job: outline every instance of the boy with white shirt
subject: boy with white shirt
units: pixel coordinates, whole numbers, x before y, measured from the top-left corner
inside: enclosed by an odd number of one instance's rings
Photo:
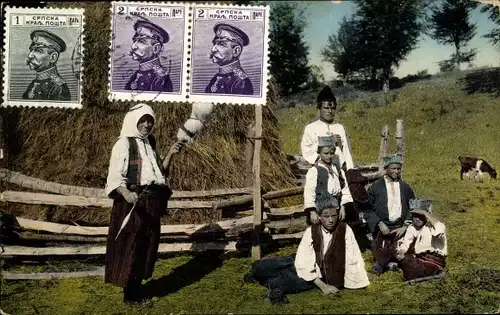
[[[316,200],[323,192],[327,192],[337,199],[340,206],[340,220],[345,219],[345,204],[354,202],[348,186],[345,173],[334,160],[336,149],[334,145],[332,137],[325,136],[323,137],[318,137],[318,147],[317,151],[319,158],[317,162],[308,171],[306,175],[306,181],[304,187],[304,209],[308,216],[310,223],[314,224],[319,222],[319,217],[316,211]]]
[[[436,219],[431,213],[432,203],[430,200],[422,199],[414,199],[410,201],[410,206],[412,218],[412,223],[407,230],[405,236],[398,249],[397,259],[400,260],[399,265],[403,272],[406,281],[443,274],[447,253],[447,248],[446,229],[444,224]]]
[[[336,99],[331,89],[326,85],[319,94],[316,101],[319,112],[319,119],[307,125],[304,130],[301,142],[301,153],[303,158],[310,164],[315,164],[319,157],[317,152],[318,148],[318,137],[328,136],[333,137],[341,168],[346,171],[354,167],[350,144],[344,126],[338,123],[333,123],[337,106]]]
[[[256,281],[269,288],[268,299],[274,304],[282,304],[288,302],[285,294],[296,293],[318,288],[326,295],[338,293],[342,288],[357,289],[364,288],[370,284],[365,268],[365,264],[352,230],[348,225],[340,221],[338,216],[339,206],[337,199],[325,192],[316,201],[320,222],[307,228],[304,233],[295,256],[291,255],[261,260],[253,265],[251,270],[245,277],[246,282]]]

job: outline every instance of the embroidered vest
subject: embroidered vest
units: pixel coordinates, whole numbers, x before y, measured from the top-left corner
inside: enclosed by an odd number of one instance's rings
[[[140,185],[141,181],[142,158],[141,158],[136,140],[132,137],[128,137],[129,145],[129,162],[127,174],[127,181],[128,185]],[[148,140],[152,148],[155,153],[155,158],[160,170],[163,170],[163,167],[158,155],[156,152],[156,141],[153,135],[149,135]]]
[[[317,165],[313,166],[316,167],[317,171],[317,183],[315,192],[316,194],[316,200],[319,198],[324,191],[328,191],[328,184],[329,174],[328,170],[324,167]],[[338,178],[340,183],[341,189],[345,188],[346,182],[342,175],[340,168],[337,163],[332,164],[335,166],[338,174],[339,174]],[[338,199],[339,205],[341,202],[342,194],[340,193],[341,194],[334,196]]]
[[[345,239],[346,223],[342,222],[339,222],[334,230],[328,249],[323,256],[323,247],[329,245],[324,243],[321,224],[315,224],[311,226],[311,232],[313,244],[313,248],[316,256],[316,262],[320,269],[323,280],[328,284],[332,285],[339,289],[344,286],[345,266]]]

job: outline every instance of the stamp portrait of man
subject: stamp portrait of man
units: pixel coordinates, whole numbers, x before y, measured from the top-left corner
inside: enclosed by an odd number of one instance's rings
[[[211,61],[219,65],[219,70],[210,81],[205,90],[205,93],[230,94],[253,95],[253,86],[251,81],[240,65],[240,58],[243,48],[249,44],[249,38],[247,34],[240,29],[232,25],[225,23],[217,23],[214,27],[215,36],[213,40],[213,45],[210,54]]]
[[[169,34],[161,27],[149,21],[143,20],[137,20],[134,24],[135,33],[132,39],[133,42],[129,53],[132,59],[139,62],[139,68],[130,78],[125,86],[125,90],[155,91],[164,92],[172,92],[173,88],[169,70],[162,66],[159,56],[162,51],[164,46],[169,40]]]
[[[23,99],[40,100],[48,100],[71,101],[71,95],[65,80],[59,74],[57,68],[57,62],[60,56],[66,49],[66,43],[58,36],[50,32],[43,30],[35,30],[30,34],[31,42],[26,62],[28,67],[36,72],[36,77],[29,85],[22,96]]]

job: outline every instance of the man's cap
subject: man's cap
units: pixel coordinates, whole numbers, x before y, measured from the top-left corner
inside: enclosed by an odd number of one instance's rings
[[[169,35],[167,31],[161,27],[149,21],[143,20],[137,20],[134,24],[134,29],[136,32],[135,36],[152,38],[164,44],[169,41]]]
[[[320,92],[317,97],[317,103],[325,102],[325,101],[329,102],[333,102],[336,103],[336,99],[330,87],[328,86],[324,86],[324,87]]]
[[[334,147],[334,143],[333,138],[332,136],[319,136],[318,139],[318,148],[321,147]]]
[[[432,211],[432,201],[428,199],[422,198],[418,199],[413,199],[409,200],[410,212],[414,213],[419,210],[422,210],[426,212],[431,213]]]
[[[243,31],[237,27],[226,23],[219,23],[214,26],[213,30],[217,37],[227,39],[236,42],[241,46],[247,46],[250,42],[248,35]]]
[[[384,167],[386,167],[391,164],[403,164],[402,157],[401,155],[396,154],[388,156],[384,157],[383,156],[383,161]]]
[[[53,48],[60,53],[66,51],[66,44],[63,39],[56,35],[48,31],[42,30],[34,30],[30,35],[32,42],[31,46],[36,46]]]

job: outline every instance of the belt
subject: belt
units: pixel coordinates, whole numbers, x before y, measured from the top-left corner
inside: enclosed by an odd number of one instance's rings
[[[168,186],[166,185],[151,184],[151,185],[146,186],[132,185],[128,185],[127,188],[131,191],[136,193],[137,194],[152,194],[157,193],[163,190],[168,190]]]

